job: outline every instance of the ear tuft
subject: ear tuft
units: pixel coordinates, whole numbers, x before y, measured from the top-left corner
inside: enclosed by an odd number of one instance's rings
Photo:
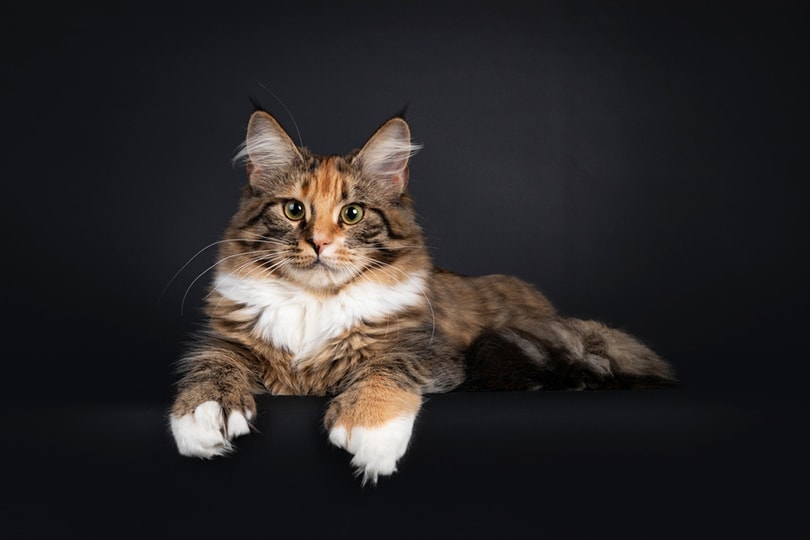
[[[257,110],[251,116],[248,124],[246,138],[234,158],[234,162],[247,167],[252,181],[260,176],[274,177],[294,164],[296,160],[301,159],[301,154],[290,137],[277,121],[268,113],[262,110]]]
[[[390,119],[373,134],[356,156],[355,160],[359,162],[364,172],[393,189],[397,195],[401,194],[407,185],[408,177],[408,163],[410,158],[420,150],[422,146],[411,141],[410,129],[407,123],[403,118],[398,116]]]

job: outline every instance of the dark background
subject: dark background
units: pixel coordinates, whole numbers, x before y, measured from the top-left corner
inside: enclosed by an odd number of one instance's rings
[[[7,6],[2,21],[4,304],[2,448],[5,473],[0,531],[4,538],[336,537],[807,538],[804,488],[808,480],[806,429],[807,116],[806,10],[797,3],[607,2],[505,2],[448,4],[418,1],[405,3],[229,2],[220,5]],[[236,204],[244,173],[230,164],[252,110],[251,96],[276,115],[295,138],[319,153],[344,153],[363,143],[376,127],[406,104],[414,139],[425,147],[412,161],[410,187],[437,265],[466,274],[510,273],[537,284],[562,312],[628,329],[673,363],[683,384],[677,389],[643,391],[453,394],[428,399],[399,472],[372,490],[352,478],[348,454],[329,445],[319,419],[327,401],[320,398],[263,398],[255,435],[240,439],[234,456],[207,462],[177,456],[164,419],[172,397],[173,365],[190,333],[203,322],[199,309],[215,251],[196,252],[218,239]]]

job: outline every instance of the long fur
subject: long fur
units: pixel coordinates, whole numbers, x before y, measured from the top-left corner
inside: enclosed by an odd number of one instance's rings
[[[366,482],[393,473],[409,442],[413,425],[425,394],[452,391],[634,388],[674,384],[672,367],[633,336],[598,322],[563,317],[535,287],[511,275],[467,277],[433,267],[407,189],[408,161],[420,147],[411,141],[409,127],[402,116],[394,116],[375,131],[362,148],[345,156],[321,156],[297,146],[274,118],[260,109],[251,116],[245,141],[235,158],[246,167],[248,178],[241,201],[219,245],[219,256],[206,305],[209,324],[178,364],[180,377],[169,421],[180,454],[208,458],[233,452],[233,438],[247,434],[256,412],[255,394],[330,395],[324,421],[331,442],[351,453],[353,466]]]

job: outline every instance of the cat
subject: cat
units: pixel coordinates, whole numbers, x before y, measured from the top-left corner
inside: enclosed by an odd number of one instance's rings
[[[561,316],[538,289],[517,277],[498,275],[470,277],[433,267],[407,188],[410,158],[422,147],[413,142],[404,112],[390,117],[362,146],[346,155],[317,155],[296,144],[270,113],[257,106],[248,122],[246,136],[234,160],[246,169],[247,177],[237,209],[220,242],[216,269],[205,306],[209,322],[177,364],[176,396],[167,419],[180,455],[211,459],[234,451],[233,439],[249,433],[257,414],[255,396],[262,394],[329,396],[323,421],[331,443],[349,452],[355,472],[366,483],[393,474],[408,445],[424,395],[454,391],[635,388],[676,384],[673,367],[633,336],[599,322]]]

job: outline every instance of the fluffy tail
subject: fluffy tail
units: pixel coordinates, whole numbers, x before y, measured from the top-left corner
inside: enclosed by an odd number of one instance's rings
[[[677,383],[671,366],[654,352],[630,335],[595,321],[556,317],[530,331],[519,329],[501,329],[488,332],[478,337],[466,352],[466,381],[457,389],[462,391],[489,390],[583,390],[657,387],[673,385]]]

